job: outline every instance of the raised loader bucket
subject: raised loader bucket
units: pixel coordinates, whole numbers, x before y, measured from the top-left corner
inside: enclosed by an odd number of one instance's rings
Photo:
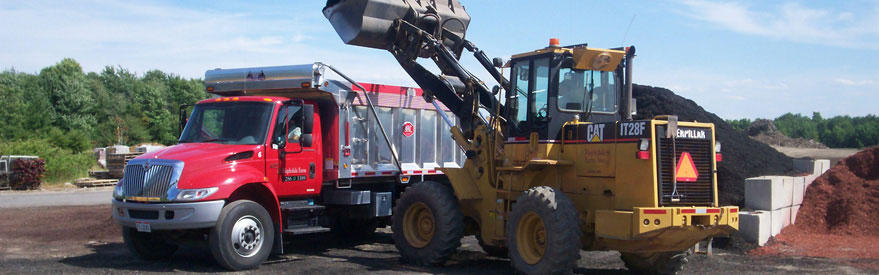
[[[453,33],[463,38],[466,32],[470,19],[463,6],[456,0],[328,0],[323,12],[330,22],[342,40],[347,44],[382,49],[387,49],[394,38],[389,35],[394,20],[403,19],[437,36],[436,28],[430,28],[428,14],[435,12],[439,18],[440,26]],[[447,45],[451,42],[444,41]]]

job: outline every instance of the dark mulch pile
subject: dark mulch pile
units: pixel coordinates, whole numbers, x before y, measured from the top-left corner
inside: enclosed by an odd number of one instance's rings
[[[648,119],[658,115],[677,115],[680,121],[694,121],[715,123],[716,139],[722,143],[723,160],[718,166],[718,180],[719,198],[721,205],[735,205],[744,206],[744,178],[768,175],[786,175],[794,173],[792,159],[763,143],[753,140],[743,133],[736,130],[718,116],[705,110],[693,101],[677,95],[665,88],[638,85],[634,85],[633,95],[637,100],[638,114],[637,119]]]

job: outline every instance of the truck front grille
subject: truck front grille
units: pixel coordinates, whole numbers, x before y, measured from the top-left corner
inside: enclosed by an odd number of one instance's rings
[[[123,187],[126,197],[150,197],[165,198],[168,191],[175,176],[174,167],[169,165],[145,165],[141,163],[129,163],[124,170],[123,183]]]
[[[673,149],[671,138],[657,138],[658,160],[659,200],[661,206],[711,206],[714,200],[713,167],[713,148],[710,139],[674,139],[675,144]],[[683,152],[689,152],[698,172],[698,178],[692,182],[678,181],[676,188],[679,201],[674,201],[672,195],[674,187],[674,172],[673,160],[676,164]]]

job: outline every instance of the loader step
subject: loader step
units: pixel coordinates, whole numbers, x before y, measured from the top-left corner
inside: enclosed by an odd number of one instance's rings
[[[309,234],[320,233],[329,232],[330,228],[323,227],[319,226],[308,226],[310,227],[289,228],[284,230],[284,233],[290,233],[294,235],[300,235]]]

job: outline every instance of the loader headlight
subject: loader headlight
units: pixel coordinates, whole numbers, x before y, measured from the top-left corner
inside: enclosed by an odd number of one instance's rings
[[[200,200],[205,198],[211,195],[217,191],[219,187],[209,187],[211,188],[191,189],[179,189],[179,192],[174,200],[181,201],[191,201]]]

